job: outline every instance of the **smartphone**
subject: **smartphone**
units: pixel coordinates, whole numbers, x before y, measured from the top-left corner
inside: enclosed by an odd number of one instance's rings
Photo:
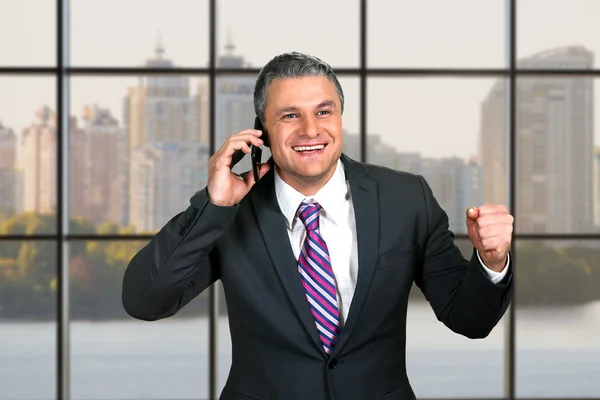
[[[251,150],[251,156],[252,172],[256,183],[259,181],[259,167],[261,162],[262,154],[262,147],[258,147],[251,144],[250,146]],[[256,116],[254,123],[254,129],[259,130],[263,132],[260,137],[263,141],[263,145],[269,146],[267,134],[259,118]],[[237,149],[232,156],[232,167],[238,163],[246,154],[242,151]]]
[[[262,152],[262,147],[251,145],[251,159],[252,169],[254,177],[255,182],[259,182],[259,167],[261,162]],[[264,128],[259,118],[255,116],[254,127],[255,130],[259,130],[263,132],[260,137],[263,141],[264,145],[268,146],[268,140],[267,133]]]

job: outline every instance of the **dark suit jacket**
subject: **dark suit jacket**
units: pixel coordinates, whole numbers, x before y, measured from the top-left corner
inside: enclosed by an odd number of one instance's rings
[[[229,316],[232,345],[232,367],[220,400],[276,399],[281,400],[406,400],[415,398],[405,369],[405,345],[407,304],[412,283],[416,282],[431,305],[438,319],[453,331],[471,338],[485,338],[502,317],[510,302],[512,272],[499,284],[492,283],[484,273],[474,250],[470,261],[465,260],[454,243],[446,214],[439,206],[425,180],[420,176],[356,162],[342,155],[355,210],[358,244],[359,270],[357,286],[347,320],[333,354],[329,356],[322,350],[287,234],[285,221],[275,197],[273,167],[237,206],[220,207],[208,202],[206,188],[194,194],[186,210],[169,221],[151,241],[133,257],[124,275],[122,299],[125,310],[133,317],[144,320],[156,320],[172,316],[217,279],[222,281]]]

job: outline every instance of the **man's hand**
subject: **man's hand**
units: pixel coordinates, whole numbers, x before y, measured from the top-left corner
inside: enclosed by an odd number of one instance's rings
[[[253,173],[247,174],[244,179],[231,171],[232,165],[232,157],[236,151],[241,150],[246,154],[250,152],[250,144],[257,146],[263,145],[263,141],[259,137],[263,132],[253,129],[247,129],[235,134],[228,138],[218,151],[209,159],[209,174],[207,186],[209,200],[214,204],[221,206],[232,206],[239,203],[250,190],[255,183]],[[267,162],[260,165],[259,174],[260,178],[269,170],[270,166]]]
[[[476,207],[469,207],[466,212],[466,224],[469,237],[473,245],[477,250],[482,260],[487,267],[496,272],[501,272],[506,265],[508,253],[511,243],[511,237],[513,229],[513,216],[509,214],[508,209],[503,205],[492,205],[486,204],[478,208]]]

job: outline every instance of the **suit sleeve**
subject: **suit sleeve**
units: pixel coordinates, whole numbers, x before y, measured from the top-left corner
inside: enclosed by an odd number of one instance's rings
[[[512,293],[512,265],[504,278],[499,283],[494,283],[486,275],[474,248],[470,260],[466,260],[454,243],[454,235],[449,229],[448,217],[436,200],[431,189],[423,177],[419,175],[427,214],[427,236],[423,252],[422,267],[415,281],[431,305],[438,319],[453,331],[470,338],[482,338],[487,336],[501,319],[508,307]]]
[[[217,206],[209,202],[206,188],[193,196],[187,209],[170,220],[131,260],[125,272],[122,284],[122,303],[126,312],[132,317],[143,320],[156,320],[172,316],[219,278],[220,271],[216,255],[215,245],[234,220],[239,206],[223,207]]]

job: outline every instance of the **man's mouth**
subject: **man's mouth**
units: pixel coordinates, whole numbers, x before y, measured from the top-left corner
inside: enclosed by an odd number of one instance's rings
[[[304,146],[296,146],[292,147],[296,152],[303,153],[315,152],[323,149],[326,145],[327,144],[318,144],[320,145]]]

